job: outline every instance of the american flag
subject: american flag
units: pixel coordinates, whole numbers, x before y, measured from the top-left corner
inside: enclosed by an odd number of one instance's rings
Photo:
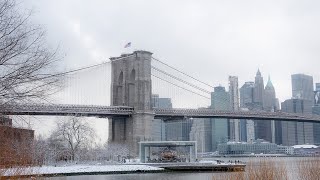
[[[131,42],[127,43],[124,47],[125,48],[127,48],[131,46]]]

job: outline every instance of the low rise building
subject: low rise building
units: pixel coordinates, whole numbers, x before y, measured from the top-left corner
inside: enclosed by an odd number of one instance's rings
[[[286,146],[278,145],[277,154],[282,154],[293,155],[294,153],[294,148],[291,146]]]
[[[16,128],[12,126],[12,121],[10,118],[1,116],[3,117],[0,117],[0,168],[3,167],[8,167],[16,165],[22,165],[31,164],[32,162],[32,149],[34,137],[34,131],[32,130],[26,129]]]
[[[320,150],[319,146],[306,144],[304,145],[296,145],[292,146],[294,149],[294,155],[303,156],[307,156],[320,155]]]
[[[258,139],[258,140],[251,142],[253,143],[243,142],[229,142],[221,144],[218,145],[218,148],[219,154],[223,155],[230,154],[250,154],[254,153],[255,154],[262,154],[260,153],[267,154],[273,154],[277,153],[277,146],[275,143],[271,143],[263,140],[262,139]]]

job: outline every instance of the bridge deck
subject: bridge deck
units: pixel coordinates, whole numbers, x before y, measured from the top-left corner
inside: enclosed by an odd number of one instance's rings
[[[26,104],[22,105],[16,105],[6,106],[6,108],[0,108],[0,113],[10,115],[39,115],[62,116],[67,116],[71,115],[82,116],[109,117],[109,118],[116,117],[129,117],[136,113],[132,107],[124,106],[106,106],[84,105],[53,104]],[[320,122],[320,116],[295,114],[291,113],[277,112],[251,111],[216,111],[208,109],[154,109],[153,112],[155,114],[155,118],[159,119],[163,119],[168,121],[176,119],[193,118],[215,118],[238,119],[270,120],[292,121],[307,122]]]

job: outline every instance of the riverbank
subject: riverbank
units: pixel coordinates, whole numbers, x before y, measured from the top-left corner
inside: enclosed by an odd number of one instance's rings
[[[0,169],[0,177],[8,178],[13,177],[27,178],[32,177],[44,177],[67,176],[92,175],[122,174],[152,173],[177,172],[175,171],[192,172],[208,171],[215,172],[235,172],[244,171],[245,165],[246,164],[224,163],[219,162],[219,164],[215,161],[203,161],[205,162],[191,163],[160,163],[156,164],[152,163],[146,164],[125,164],[103,165],[78,165],[78,164],[58,166],[29,167],[14,168],[6,169]]]
[[[18,168],[2,169],[0,171],[2,175],[1,177],[7,178],[12,177],[45,177],[64,176],[87,175],[95,175],[114,174],[118,174],[141,173],[156,173],[160,172],[165,171],[163,168],[155,167],[147,165],[138,165],[83,165],[59,166],[46,166],[38,167]]]

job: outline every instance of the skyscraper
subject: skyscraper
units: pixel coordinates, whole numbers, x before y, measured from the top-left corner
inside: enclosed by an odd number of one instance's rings
[[[247,109],[252,110],[254,105],[254,99],[253,101],[254,93],[254,82],[245,82],[245,83],[240,89],[240,107],[243,108],[249,108]]]
[[[154,126],[159,126],[153,128],[153,133],[158,136],[159,136],[159,140],[163,140],[162,141],[166,140],[166,137],[169,136],[178,136],[178,132],[182,132],[183,130],[180,128],[183,126],[180,126],[179,122],[167,122],[172,126],[168,126],[167,123],[163,122],[163,120],[159,119],[154,119]],[[172,108],[171,98],[160,98],[158,94],[152,94],[151,105],[152,103],[152,108],[160,108],[167,109]],[[181,135],[183,133],[180,133],[180,137]]]
[[[197,119],[193,119],[193,120],[190,132],[190,140],[192,141],[196,141],[197,143],[197,151],[200,152],[208,152],[213,151],[212,148],[212,136],[211,121],[210,119],[202,118],[195,118]]]
[[[276,105],[277,101],[274,87],[269,76],[267,84],[265,87],[263,98],[264,98],[263,103],[263,110],[266,111],[273,112],[277,110],[276,108],[278,108],[278,105]],[[264,120],[259,124],[265,128],[258,129],[261,131],[260,136],[259,138],[264,139],[270,142],[275,142],[275,122],[273,121]]]
[[[320,91],[320,83],[316,83],[316,91]]]
[[[314,144],[313,125],[312,123],[304,122],[291,122],[283,121],[281,122],[282,128],[282,144],[285,145],[289,146],[301,144]],[[313,102],[309,100],[299,99],[290,99],[281,103],[281,111],[291,113],[305,114],[309,115],[312,114],[312,106]]]
[[[264,97],[263,99],[264,93],[264,83],[263,78],[259,69],[258,70],[255,77],[254,97],[255,109],[257,109],[261,110],[263,107],[263,103]]]
[[[270,76],[269,75],[268,81],[265,87],[264,94],[264,102],[263,109],[266,111],[272,111],[270,112],[277,110],[278,105],[276,105],[277,102],[276,97],[275,90],[270,78]]]
[[[320,115],[320,83],[316,83],[316,88],[314,92],[314,103],[312,108],[312,112],[313,114]],[[316,145],[320,145],[320,125],[319,123],[315,123],[313,124],[314,132],[314,142]]]
[[[238,77],[236,76],[229,76],[229,85],[230,103],[230,110],[233,111],[239,111],[239,96],[238,81]],[[233,119],[229,121],[229,127],[230,139],[238,142],[240,139],[239,134],[240,136],[239,128],[240,124],[238,119]]]
[[[301,99],[313,101],[314,100],[313,83],[313,77],[308,75],[302,74],[293,74],[292,76],[291,74],[292,88],[292,97],[295,99]]]
[[[245,82],[245,83],[240,89],[240,108],[244,111],[248,111],[253,109],[254,107],[254,102],[253,98],[254,94],[254,82]],[[249,141],[255,140],[254,126],[254,122],[251,120],[240,120],[240,141],[247,142],[251,142]]]
[[[218,143],[223,143],[228,141],[229,137],[228,136],[228,121],[225,119],[213,119],[211,120],[212,132],[212,151],[216,151]],[[230,110],[230,96],[228,92],[226,92],[225,87],[219,86],[218,87],[214,87],[214,92],[211,93],[211,108],[214,110]]]
[[[258,70],[255,77],[254,92],[254,105],[253,110],[263,110],[264,100],[264,93],[265,95],[264,88],[264,82],[263,78],[259,69]],[[270,121],[259,120],[255,120],[255,138],[258,139],[263,139],[269,141],[271,141],[271,126]]]
[[[292,90],[292,99],[286,101],[282,103],[282,111],[287,112],[293,113],[308,114],[312,114],[312,107],[314,103],[313,79],[313,77],[308,75],[302,74],[291,74]],[[282,144],[293,144],[310,143],[310,144],[314,143],[314,130],[313,123],[291,122],[281,122],[282,130]]]

